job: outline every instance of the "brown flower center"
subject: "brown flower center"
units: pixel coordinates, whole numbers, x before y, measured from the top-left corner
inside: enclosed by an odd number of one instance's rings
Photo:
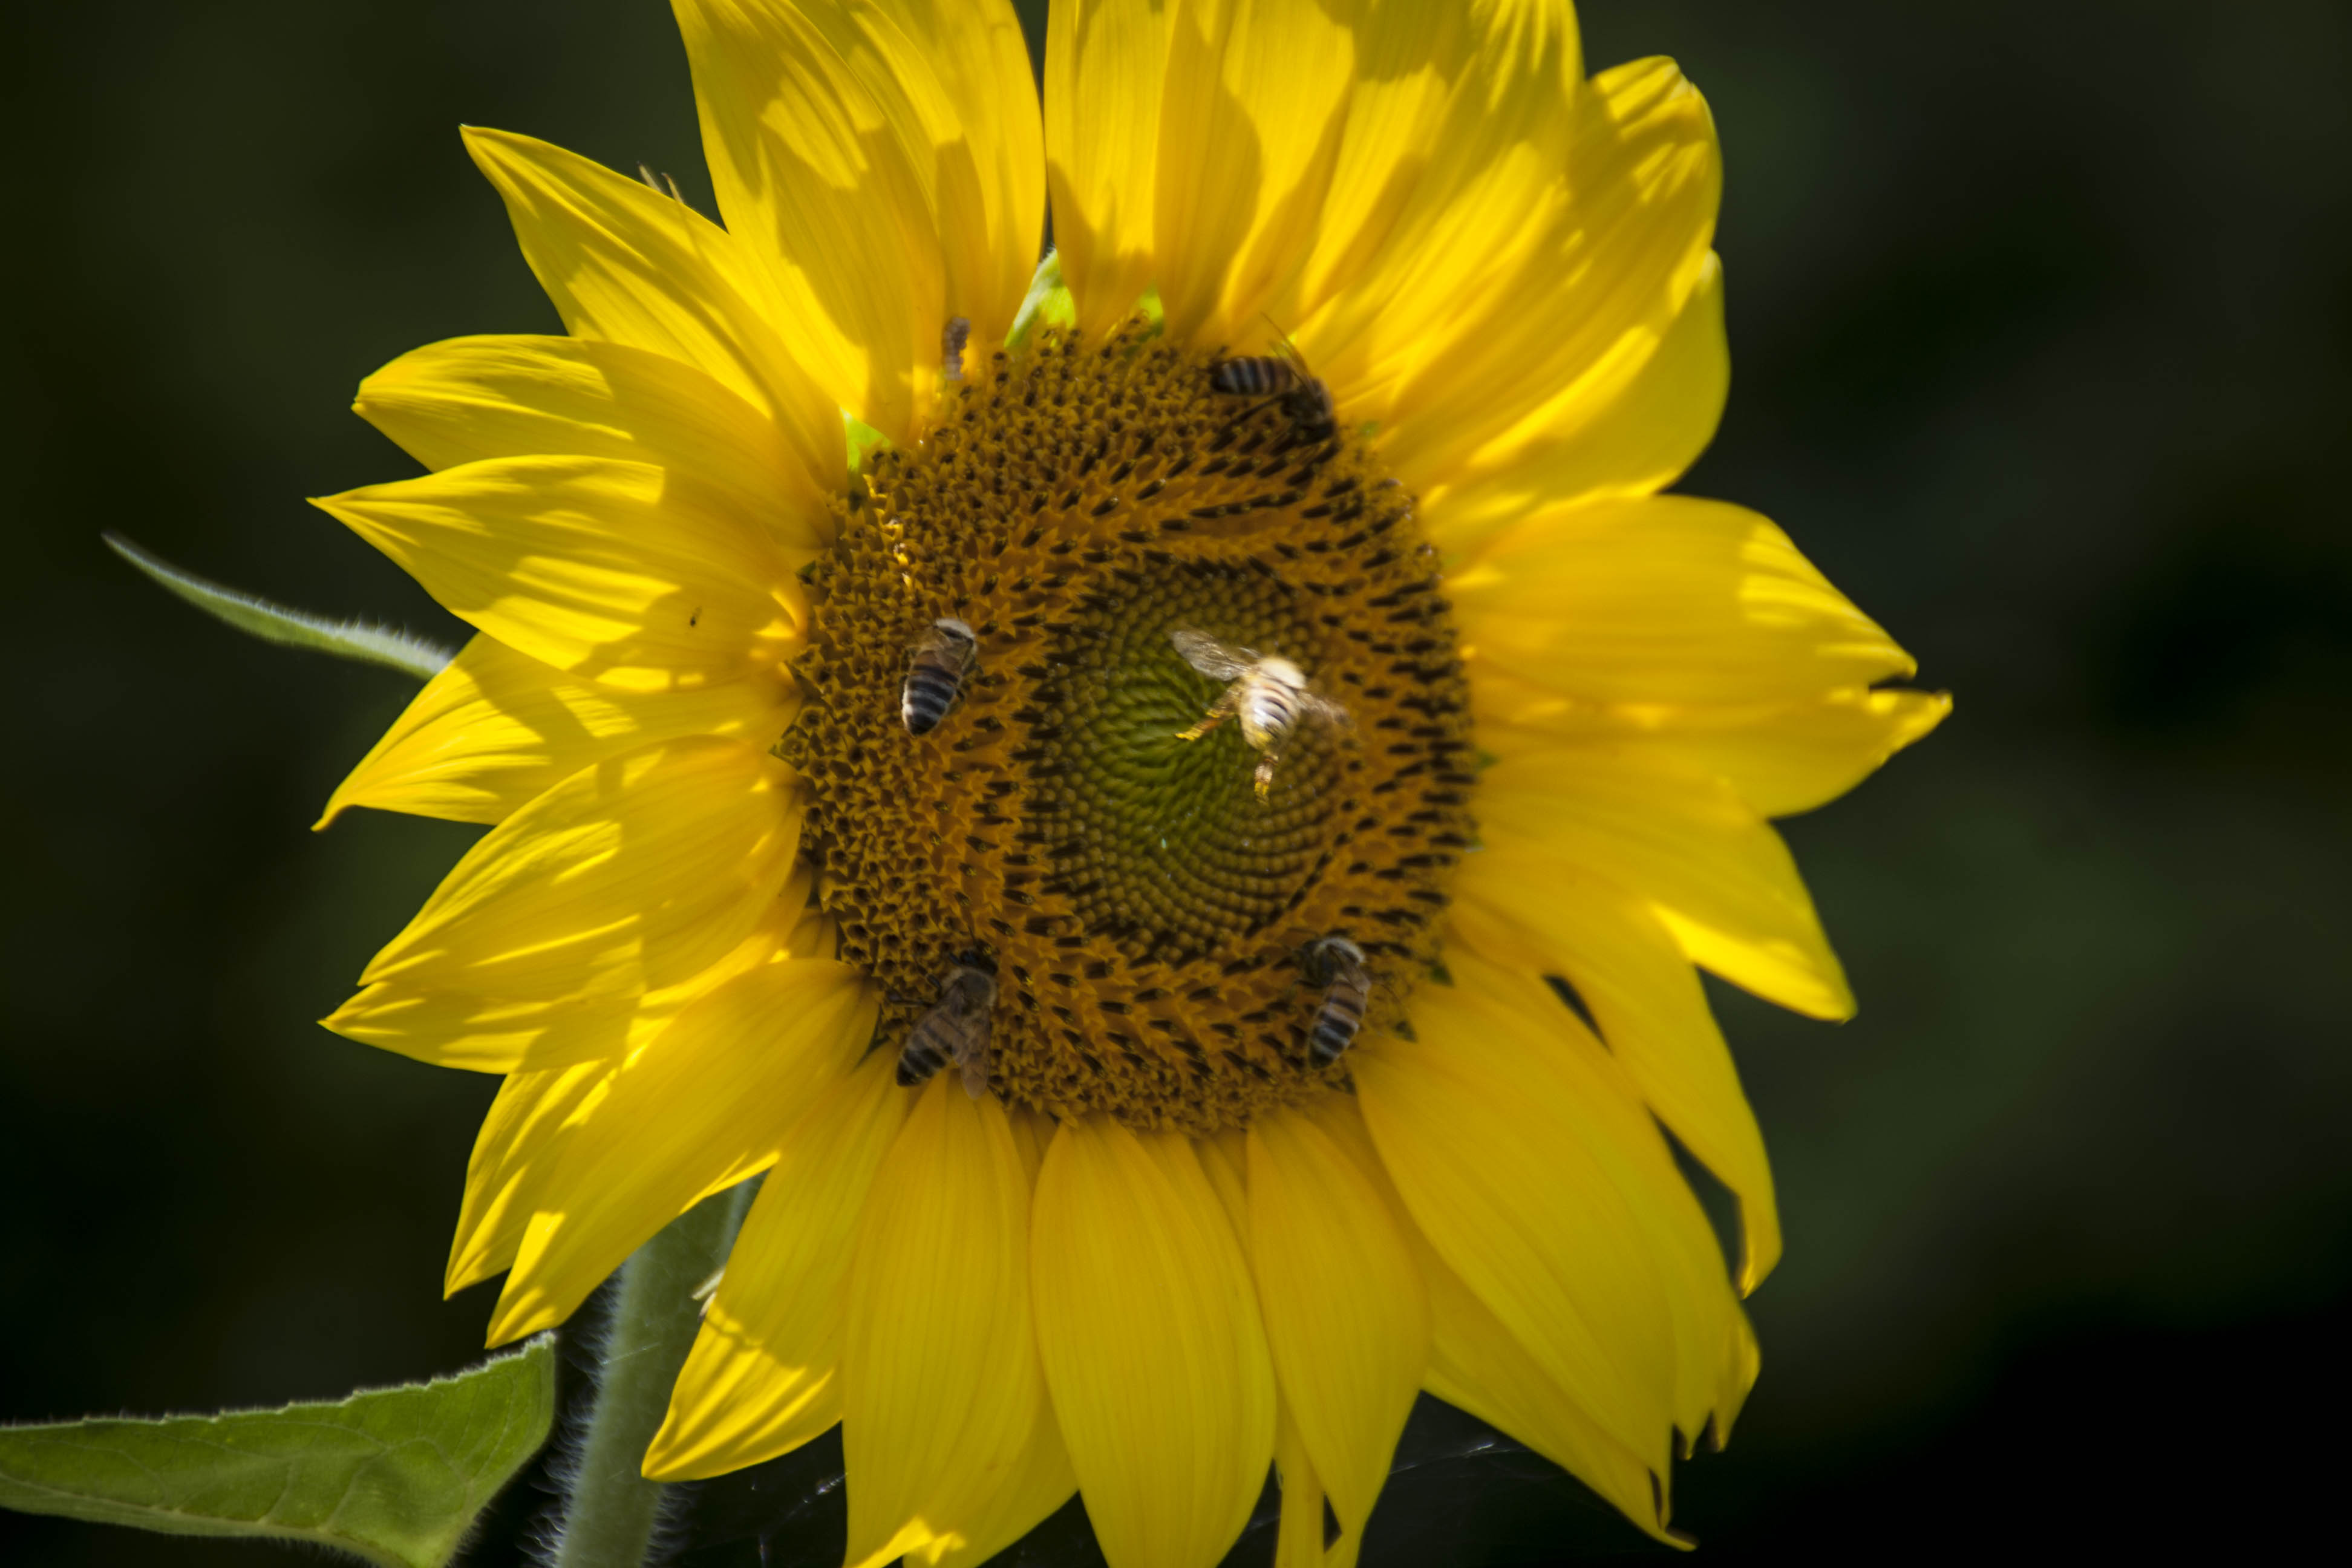
[[[959,963],[994,973],[986,1068],[994,1092],[1057,1115],[1108,1110],[1132,1125],[1206,1134],[1345,1082],[1347,1058],[1316,1067],[1309,1040],[1331,982],[1324,937],[1353,942],[1371,982],[1366,1028],[1395,1023],[1413,980],[1432,964],[1450,869],[1472,840],[1470,716],[1434,554],[1422,540],[1410,495],[1302,399],[1217,391],[1209,361],[1150,340],[1139,325],[1097,346],[1051,332],[1025,354],[979,364],[922,442],[869,463],[866,496],[843,512],[840,545],[810,570],[817,607],[810,649],[794,668],[811,697],[782,746],[813,793],[804,845],[847,959],[872,973],[887,995],[877,1046],[896,1051]],[[1239,713],[1195,741],[1182,739],[1235,684],[1179,653],[1174,632],[1202,632],[1240,661],[1286,659],[1308,685],[1274,681],[1275,765],[1263,799],[1253,783],[1262,760]],[[941,617],[966,623],[977,645],[957,700],[933,730],[911,735],[899,716],[911,651]],[[1238,684],[1256,690],[1287,672],[1258,663]]]

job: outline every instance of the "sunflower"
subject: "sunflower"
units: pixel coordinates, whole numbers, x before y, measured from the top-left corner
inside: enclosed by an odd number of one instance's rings
[[[1661,493],[1709,440],[1726,393],[1715,131],[1701,96],[1663,58],[1586,76],[1567,5],[1055,0],[1040,94],[1003,0],[677,0],[722,226],[667,192],[520,134],[467,132],[569,335],[470,337],[416,350],[365,381],[357,408],[432,472],[320,501],[478,630],[331,799],[488,826],[329,1026],[422,1060],[505,1076],[471,1162],[447,1286],[507,1273],[493,1343],[558,1324],[637,1246],[698,1200],[765,1173],[645,1468],[655,1478],[710,1477],[843,1428],[852,1563],[982,1561],[1078,1492],[1114,1565],[1213,1563],[1277,1467],[1284,1562],[1351,1563],[1417,1390],[1451,1401],[1559,1462],[1662,1540],[1675,1451],[1727,1433],[1759,1364],[1740,1300],[1780,1245],[1762,1142],[1693,966],[1811,1016],[1846,1016],[1851,996],[1771,817],[1833,798],[1942,716],[1943,698],[1885,687],[1914,664],[1757,514]],[[1738,1197],[1732,1266],[1676,1163],[1687,1156]]]

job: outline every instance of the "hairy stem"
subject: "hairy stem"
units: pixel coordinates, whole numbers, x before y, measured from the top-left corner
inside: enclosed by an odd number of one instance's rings
[[[657,1544],[666,1486],[642,1477],[641,1462],[665,1415],[672,1387],[698,1329],[701,1305],[692,1293],[724,1262],[756,1183],[748,1183],[707,1200],[664,1228],[625,1264],[598,1362],[596,1393],[567,1490],[553,1568],[642,1568]]]

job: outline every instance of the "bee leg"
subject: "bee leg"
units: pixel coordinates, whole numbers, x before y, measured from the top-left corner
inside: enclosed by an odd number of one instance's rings
[[[1271,784],[1280,754],[1279,748],[1270,748],[1261,755],[1254,774],[1255,794],[1261,803],[1269,799]]]
[[[1213,730],[1234,713],[1235,707],[1231,689],[1222,694],[1201,721],[1187,730],[1178,732],[1176,738],[1188,742],[1199,739]]]

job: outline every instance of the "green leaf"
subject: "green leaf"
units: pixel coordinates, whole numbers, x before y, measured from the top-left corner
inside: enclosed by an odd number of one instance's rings
[[[394,629],[352,621],[335,622],[269,602],[182,571],[116,533],[102,535],[109,547],[165,589],[228,625],[262,640],[391,668],[427,680],[450,661],[453,650]]]
[[[1036,267],[1030,288],[1006,337],[1005,347],[1017,352],[1027,343],[1041,325],[1066,330],[1076,324],[1075,299],[1064,281],[1057,250],[1048,252]]]
[[[455,1376],[418,1385],[357,1393],[339,1403],[155,1420],[96,1418],[50,1425],[0,1427],[0,1507],[172,1533],[272,1538],[338,1548],[389,1568],[443,1568],[483,1508],[545,1441],[555,1412],[553,1342],[545,1335],[519,1351]]]

